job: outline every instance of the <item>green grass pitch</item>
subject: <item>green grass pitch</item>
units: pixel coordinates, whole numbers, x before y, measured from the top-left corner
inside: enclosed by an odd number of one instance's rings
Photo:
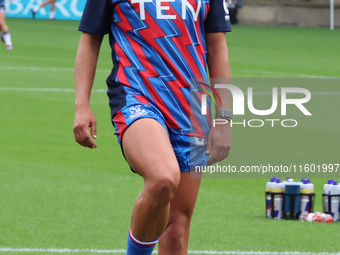
[[[80,34],[77,30],[77,22],[17,19],[7,19],[14,45],[14,51],[6,51],[4,45],[0,45],[0,238],[0,248],[56,248],[108,250],[125,249],[130,216],[134,201],[143,184],[142,179],[131,173],[121,154],[110,119],[105,80],[111,68],[110,51],[107,37],[103,43],[91,103],[98,122],[97,149],[91,150],[80,147],[74,140],[72,130],[74,111],[73,71],[75,55]],[[264,194],[266,179],[224,179],[203,179],[192,224],[189,248],[194,251],[256,251],[339,252],[339,224],[316,224],[293,221],[265,219]],[[281,78],[340,77],[340,31],[313,28],[235,26],[227,38],[233,77],[245,78],[262,77]],[[335,116],[327,128],[319,123],[304,130],[314,136],[325,130],[330,136],[316,147],[310,141],[300,140],[300,145],[306,142],[307,146],[301,146],[305,156],[319,155],[326,148],[332,147],[338,154],[339,150],[339,128],[338,111],[334,110]],[[241,137],[260,144],[264,132],[236,129],[230,161],[251,160],[257,153],[236,144]],[[325,179],[312,179],[316,187],[316,210],[321,211],[321,192]],[[0,251],[1,254],[33,254],[30,252]],[[281,151],[290,151],[290,143],[282,143]],[[299,154],[290,155],[292,160],[299,160]],[[339,95],[333,96],[328,100],[339,101]],[[323,106],[310,104],[316,110]],[[339,87],[335,86],[332,91],[339,92]],[[261,148],[263,152],[276,149]],[[322,86],[315,91],[324,91]],[[37,254],[52,254],[45,251]],[[242,154],[243,149],[248,153]]]

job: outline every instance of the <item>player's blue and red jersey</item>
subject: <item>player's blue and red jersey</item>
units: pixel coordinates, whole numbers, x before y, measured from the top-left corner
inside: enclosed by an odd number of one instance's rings
[[[190,79],[207,79],[206,60],[206,48],[205,33],[231,31],[230,22],[225,0],[88,0],[85,9],[79,30],[84,32],[96,34],[104,34],[109,33],[114,67],[107,81],[112,116],[125,105],[129,94],[142,103],[155,105],[163,114],[168,128],[175,133],[185,135],[192,135],[205,138],[210,128],[210,122],[207,118],[196,119],[194,114],[189,114],[192,110],[190,105],[193,101],[200,105],[199,91],[191,94]]]

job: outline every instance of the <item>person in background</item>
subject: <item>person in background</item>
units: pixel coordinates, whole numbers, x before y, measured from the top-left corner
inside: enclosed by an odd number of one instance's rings
[[[237,13],[238,15],[238,9],[242,7],[243,5],[243,0],[225,0],[228,1],[228,7],[229,11],[230,19],[231,24],[238,24]]]
[[[56,0],[47,0],[45,1],[39,5],[33,8],[32,11],[32,18],[34,19],[36,14],[39,9],[44,7],[45,6],[49,4],[51,4],[49,18],[50,20],[54,20],[55,18],[55,8]]]
[[[5,21],[6,14],[5,3],[4,5],[4,0],[0,0],[0,23],[1,39],[6,45],[7,50],[12,50],[13,48],[12,42],[11,39],[11,35],[9,31],[9,29]],[[12,2],[12,0],[9,0],[9,2]]]

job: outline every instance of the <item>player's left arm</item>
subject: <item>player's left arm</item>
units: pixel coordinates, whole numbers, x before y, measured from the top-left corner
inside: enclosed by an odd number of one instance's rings
[[[226,42],[226,32],[217,32],[215,33],[206,33],[207,51],[207,61],[210,77],[216,81],[220,81],[222,84],[231,83],[231,74],[228,54],[228,50]],[[218,124],[212,128],[209,134],[207,144],[207,152],[210,156],[208,164],[210,165],[223,160],[228,156],[231,146],[231,132],[230,121],[226,124]],[[219,111],[223,109],[230,109],[230,91],[226,89],[216,89],[222,101],[222,106],[218,100],[216,100],[216,111]]]

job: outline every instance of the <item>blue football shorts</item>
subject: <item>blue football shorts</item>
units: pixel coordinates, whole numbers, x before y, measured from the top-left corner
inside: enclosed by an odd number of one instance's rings
[[[195,166],[207,166],[209,157],[206,153],[206,139],[205,139],[178,134],[173,132],[167,127],[164,116],[158,108],[150,102],[146,103],[142,103],[136,100],[132,102],[129,102],[118,111],[115,114],[112,120],[120,146],[122,146],[122,140],[125,130],[135,121],[144,118],[150,118],[155,120],[161,124],[167,132],[170,141],[178,162],[179,166],[181,172],[187,172],[195,170]]]

